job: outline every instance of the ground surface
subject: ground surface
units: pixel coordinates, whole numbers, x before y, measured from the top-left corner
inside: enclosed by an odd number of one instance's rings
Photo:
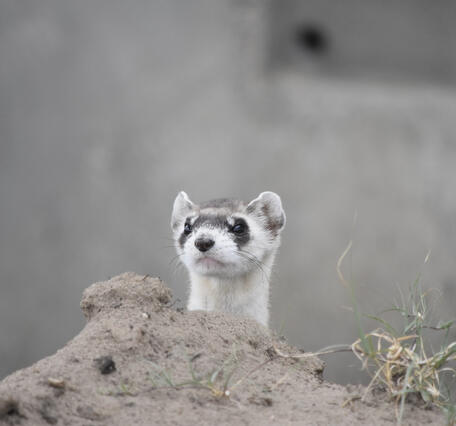
[[[363,403],[359,398],[364,389],[357,387],[344,387],[321,380],[323,362],[313,357],[298,361],[277,356],[274,346],[283,352],[296,354],[300,351],[269,335],[267,331],[253,321],[217,313],[184,312],[173,307],[170,290],[158,279],[126,273],[108,281],[94,284],[84,292],[81,307],[88,321],[82,332],[55,354],[9,376],[0,383],[0,423],[31,425],[174,425],[185,424],[216,425],[229,424],[281,425],[294,424],[327,425],[395,424],[395,405],[388,402],[383,394],[369,395]],[[404,424],[444,424],[444,419],[439,412],[407,404]]]

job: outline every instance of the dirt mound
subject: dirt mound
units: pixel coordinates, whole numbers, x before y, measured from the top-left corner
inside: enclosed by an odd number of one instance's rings
[[[267,330],[252,320],[217,313],[187,312],[173,308],[170,290],[158,279],[126,273],[108,281],[94,284],[84,292],[81,307],[88,321],[82,332],[55,354],[11,375],[0,382],[0,423],[31,425],[157,425],[196,424],[202,425],[227,424],[297,424],[324,425],[391,424],[395,422],[395,407],[381,395],[370,395],[366,402],[360,402],[361,387],[348,388],[322,381],[323,362],[313,357],[298,361],[277,356],[274,346],[287,354],[300,352],[270,335]],[[445,424],[441,413],[407,404],[404,424]]]

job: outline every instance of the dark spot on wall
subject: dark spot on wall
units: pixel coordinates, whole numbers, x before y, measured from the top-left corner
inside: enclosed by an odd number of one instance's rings
[[[329,47],[329,41],[328,36],[324,28],[319,25],[315,24],[301,24],[295,31],[294,37],[295,41],[298,46],[303,52],[312,54],[313,55],[321,55],[327,52]]]

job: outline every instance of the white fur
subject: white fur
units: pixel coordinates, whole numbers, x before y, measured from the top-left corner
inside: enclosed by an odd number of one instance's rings
[[[212,208],[200,209],[198,205],[191,202],[187,194],[182,191],[177,195],[174,205],[171,223],[174,233],[177,251],[181,261],[188,268],[190,279],[190,292],[188,306],[188,310],[199,310],[228,312],[252,317],[267,327],[269,318],[269,286],[271,272],[275,255],[280,243],[280,232],[286,222],[279,195],[271,192],[264,192],[247,206],[241,205],[240,210],[234,212],[224,208]],[[247,222],[250,232],[250,241],[239,249],[233,240],[233,235],[226,229],[222,229],[205,224],[190,233],[182,249],[178,242],[187,218],[193,224],[200,214],[216,214],[225,216],[230,224],[234,221],[233,217],[242,217]],[[282,225],[274,234],[266,229],[267,220],[264,216],[262,208],[266,203],[269,211]],[[203,253],[195,247],[195,240],[202,237],[214,239],[215,243],[211,249]],[[248,207],[251,213],[246,213]]]

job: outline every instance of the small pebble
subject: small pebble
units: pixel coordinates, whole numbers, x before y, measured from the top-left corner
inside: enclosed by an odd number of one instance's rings
[[[52,387],[56,388],[61,389],[65,388],[65,381],[61,379],[52,378],[48,378],[48,384]]]

